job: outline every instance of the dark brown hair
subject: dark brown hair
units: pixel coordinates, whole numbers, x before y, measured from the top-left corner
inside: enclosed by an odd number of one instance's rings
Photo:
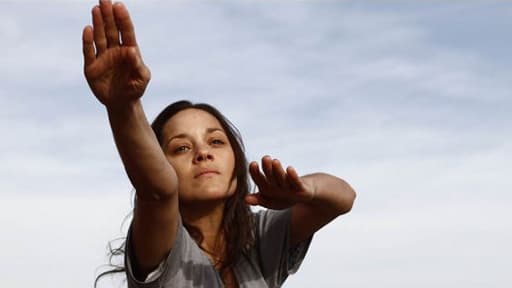
[[[182,100],[169,105],[156,117],[151,126],[161,146],[163,145],[162,133],[165,125],[169,119],[179,112],[188,109],[197,109],[202,110],[212,115],[218,120],[225,132],[229,140],[235,156],[235,164],[232,179],[236,178],[237,187],[234,194],[227,199],[225,203],[223,219],[221,227],[225,241],[225,253],[223,260],[220,264],[220,274],[223,275],[228,269],[233,267],[241,256],[246,253],[254,243],[254,236],[252,231],[253,223],[252,214],[249,207],[244,200],[245,196],[248,195],[250,187],[247,168],[247,162],[243,143],[238,129],[224,116],[215,108],[209,104],[201,103],[194,104],[189,101]],[[125,242],[123,242],[120,247],[113,249],[111,243],[109,243],[109,253],[110,265],[114,269],[100,273],[95,281],[95,287],[100,278],[109,274],[125,271],[125,266],[111,264],[113,257],[125,255]],[[200,243],[203,237],[198,229],[184,222],[184,226],[196,242]]]

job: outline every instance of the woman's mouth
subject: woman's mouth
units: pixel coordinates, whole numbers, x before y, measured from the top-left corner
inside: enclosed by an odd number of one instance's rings
[[[194,176],[194,178],[207,177],[209,177],[220,174],[218,171],[207,169],[201,171]]]

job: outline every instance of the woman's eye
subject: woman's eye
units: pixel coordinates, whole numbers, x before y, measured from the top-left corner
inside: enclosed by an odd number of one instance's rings
[[[215,145],[220,145],[224,144],[224,141],[223,141],[219,139],[214,139],[210,142]]]
[[[177,147],[175,150],[174,148],[174,153],[181,153],[187,151],[189,148],[186,146],[181,146]]]

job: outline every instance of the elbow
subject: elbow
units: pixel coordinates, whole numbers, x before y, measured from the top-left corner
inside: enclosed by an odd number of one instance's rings
[[[347,203],[348,201],[347,210],[343,213],[347,213],[351,211],[354,203],[357,196],[357,195],[355,191],[351,189],[349,201],[348,199]]]
[[[146,201],[165,201],[174,198],[178,193],[178,188],[179,186],[177,176],[174,170],[158,171],[158,173],[151,173],[148,175],[141,173],[128,173],[131,182],[135,189],[137,198]]]
[[[169,181],[170,182],[150,183],[137,183],[140,185],[134,185],[135,187],[136,195],[137,199],[147,202],[162,201],[166,201],[175,198],[178,193],[178,185],[177,181],[173,182]]]
[[[342,199],[339,211],[339,215],[342,215],[350,212],[351,211],[355,201],[357,195],[353,188],[347,183],[345,181],[345,188],[343,191],[342,195]]]

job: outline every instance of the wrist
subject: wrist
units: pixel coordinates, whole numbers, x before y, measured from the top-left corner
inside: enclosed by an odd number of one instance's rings
[[[151,130],[151,128],[145,114],[140,100],[136,100],[134,101],[128,102],[122,105],[110,106],[107,107],[108,118],[111,126],[112,130],[123,133],[134,133],[134,131],[144,131],[145,135],[147,135],[147,132]]]
[[[318,201],[318,188],[315,181],[314,182],[314,177],[310,177],[306,176],[302,178],[303,182],[306,189],[307,192],[308,190],[307,196],[304,202],[302,203],[308,204],[312,204]]]
[[[140,99],[136,99],[136,100],[119,103],[111,104],[107,106],[108,105],[105,105],[109,118],[124,118],[129,117],[132,115],[136,115],[142,112],[143,113],[142,105]]]

